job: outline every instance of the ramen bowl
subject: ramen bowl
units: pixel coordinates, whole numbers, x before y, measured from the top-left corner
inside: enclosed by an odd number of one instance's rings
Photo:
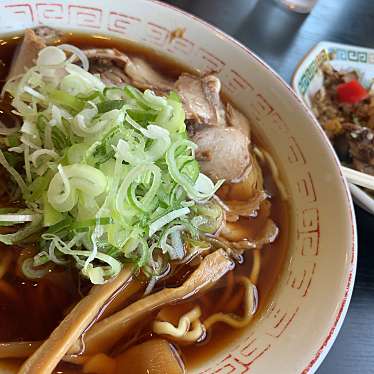
[[[198,365],[188,370],[192,373],[310,373],[315,371],[329,350],[343,322],[351,296],[355,275],[357,251],[355,221],[351,199],[337,159],[326,137],[307,108],[280,77],[250,51],[228,36],[206,23],[173,7],[154,1],[140,0],[114,1],[56,1],[52,3],[8,0],[0,2],[0,33],[5,36],[19,33],[26,28],[45,25],[68,31],[86,33],[94,36],[123,38],[146,46],[202,72],[216,71],[221,80],[225,93],[230,100],[251,119],[255,132],[268,146],[276,162],[287,191],[290,223],[288,230],[288,252],[275,286],[258,318],[238,335],[225,344],[225,349],[211,355]]]

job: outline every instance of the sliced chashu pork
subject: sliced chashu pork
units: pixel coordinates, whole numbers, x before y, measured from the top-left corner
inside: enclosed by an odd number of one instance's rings
[[[53,45],[60,42],[60,41],[63,37],[63,33],[61,31],[45,26],[41,26],[34,29],[33,30],[37,36],[41,38],[46,45]]]
[[[186,73],[182,73],[175,84],[175,88],[182,100],[186,114],[186,118],[193,121],[194,123],[213,126],[225,126],[225,111],[220,97],[221,83],[217,77],[211,74],[200,77]]]
[[[130,61],[126,67],[126,74],[131,78],[132,84],[141,89],[144,90],[148,88],[153,90],[159,93],[167,93],[174,89],[173,88],[174,82],[161,74],[151,67],[144,59],[137,57],[131,57]]]
[[[226,121],[226,112],[224,106],[220,97],[221,85],[219,78],[214,75],[210,74],[200,77],[186,73],[182,73],[176,82],[175,82],[156,71],[150,64],[143,59],[138,57],[130,57],[125,53],[115,49],[103,48],[86,49],[84,51],[90,62],[90,71],[93,73],[99,73],[102,79],[108,84],[120,86],[127,84],[131,84],[142,90],[148,89],[152,89],[158,93],[167,93],[175,89],[182,99],[186,113],[186,118],[199,124],[224,126],[229,125],[235,127],[238,122],[243,127],[244,119],[237,110],[230,106],[230,114],[227,118],[229,122]]]
[[[235,128],[226,128],[213,126],[203,128],[195,133],[191,139],[197,144],[196,158],[199,162],[203,173],[210,177],[214,182],[224,178],[228,182],[238,182],[244,178],[250,168],[249,139],[243,135],[241,131]]]
[[[221,84],[219,78],[211,74],[200,77],[184,73],[179,78],[175,85],[177,91],[182,100],[186,114],[186,118],[193,124],[189,126],[191,138],[198,146],[196,156],[202,168],[202,172],[215,181],[223,178],[228,182],[237,182],[242,180],[247,174],[251,167],[249,148],[250,140],[250,126],[247,118],[229,103],[225,109],[220,96]]]
[[[121,52],[116,49],[106,48],[94,48],[85,50],[83,50],[89,60],[89,69],[91,73],[95,74],[99,74],[101,79],[103,80],[106,85],[113,86],[122,86],[126,84],[130,84],[131,82],[130,78],[125,74],[125,68],[129,61],[128,56]]]
[[[227,125],[228,127],[232,127],[238,129],[246,136],[250,139],[251,134],[250,132],[251,128],[250,127],[250,123],[247,117],[241,112],[234,107],[229,103],[227,103],[226,106],[226,117]]]
[[[171,91],[174,83],[159,73],[148,64],[144,59],[136,57],[129,57],[124,53],[116,49],[104,48],[85,49],[84,51],[90,62],[90,72],[100,74],[102,80],[109,85],[122,86],[126,84],[131,84],[138,88],[143,90],[147,89],[151,89],[159,93],[165,93]]]
[[[196,132],[192,139],[198,144],[198,160],[201,161],[202,171],[213,179],[224,179],[231,182],[240,181],[250,166],[250,160],[248,147],[249,143],[249,123],[245,116],[230,105],[225,109],[220,97],[221,85],[220,79],[211,74],[200,77],[189,74],[183,73],[178,79],[174,86],[182,100],[186,114],[186,118],[194,123],[202,125],[202,130]],[[90,71],[100,74],[105,83],[119,86],[127,84],[132,84],[141,89],[152,89],[159,93],[165,93],[173,90],[173,83],[156,71],[146,62],[142,58],[129,57],[125,54],[115,49],[90,49],[85,52],[90,61]],[[210,130],[204,129],[206,124],[213,128]],[[231,125],[231,128],[224,128]]]
[[[196,133],[193,139],[199,146],[198,153],[203,171],[215,180],[222,178],[232,182],[240,180],[250,165],[248,149],[249,139],[249,127],[248,120],[238,111],[228,103],[226,112],[220,97],[221,83],[217,77],[211,74],[199,77],[184,73],[179,78],[175,84],[155,70],[143,59],[134,57],[130,58],[122,52],[115,49],[89,49],[84,51],[90,61],[90,72],[99,73],[106,84],[119,86],[131,83],[141,89],[151,88],[158,93],[165,93],[175,89],[182,98],[187,118],[203,126],[207,125],[221,128],[216,128],[207,131],[204,129]],[[12,65],[8,78],[21,74],[34,63],[40,50],[50,43],[54,43],[60,35],[56,30],[42,27],[36,30],[36,34],[32,29],[26,30],[22,43]],[[238,129],[247,136],[240,136]],[[224,129],[226,125],[233,128]],[[205,135],[208,140],[203,140]]]

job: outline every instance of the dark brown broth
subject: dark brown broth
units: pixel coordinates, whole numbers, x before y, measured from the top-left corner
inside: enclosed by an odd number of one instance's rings
[[[27,281],[13,275],[7,275],[5,280],[10,282],[15,288],[22,302],[18,303],[10,301],[0,292],[0,341],[28,340],[32,339],[37,340],[46,338],[63,317],[65,311],[80,299],[76,275],[68,270],[60,273],[64,286],[62,292],[60,283],[52,282],[47,278],[38,282]],[[271,200],[271,217],[276,223],[280,229],[280,233],[275,243],[266,246],[262,249],[261,270],[258,285],[259,297],[260,301],[258,315],[265,306],[279,275],[286,254],[288,239],[288,228],[289,220],[287,203],[281,200],[280,196],[275,193]],[[175,79],[182,72],[193,70],[176,62],[155,51],[136,44],[115,39],[105,38],[95,34],[91,36],[67,33],[61,41],[73,44],[83,48],[116,48],[132,55],[143,57],[158,70],[169,77]],[[181,347],[184,359],[189,369],[198,365],[211,355],[224,348],[226,344],[236,338],[242,332],[218,323],[205,341],[196,345]],[[176,307],[181,313],[198,303],[202,308],[204,318],[215,312],[214,305],[221,296],[226,284],[224,279],[218,283],[214,289],[202,297]],[[19,37],[14,37],[0,42],[0,82],[3,83],[15,48],[19,41]],[[234,271],[235,277],[250,274],[252,263],[252,254],[248,251],[244,258],[243,264],[237,265]],[[269,191],[274,189],[274,184],[271,179],[270,171],[266,168],[262,168]],[[149,328],[145,327],[143,339],[151,336]],[[0,119],[3,115],[2,109],[5,106],[0,103]],[[238,314],[242,313],[241,305],[237,310],[232,311]],[[243,224],[253,225],[250,218]],[[40,289],[46,290],[44,296],[40,296]],[[255,139],[255,143],[264,146],[259,139]],[[241,292],[238,285],[234,292]],[[35,300],[41,301],[35,304]]]
[[[56,268],[48,274],[42,279],[37,281],[29,280],[22,275],[17,262],[17,257],[14,257],[10,266],[11,270],[0,281],[0,342],[15,341],[34,341],[46,339],[73,305],[81,298],[78,274],[72,271],[67,271],[62,268]],[[30,257],[32,253],[18,247],[6,248],[3,244],[0,251],[13,251],[21,257],[19,263],[24,260],[22,258]],[[11,285],[11,289],[8,289],[7,284]]]

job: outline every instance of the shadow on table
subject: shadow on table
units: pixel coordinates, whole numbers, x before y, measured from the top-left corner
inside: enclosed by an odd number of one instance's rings
[[[218,25],[225,32],[244,42],[253,50],[259,53],[266,61],[266,57],[273,59],[284,54],[295,37],[299,29],[307,16],[303,15],[287,10],[276,4],[274,0],[206,0],[202,1],[190,0],[165,0],[168,2],[203,18],[214,25]],[[250,35],[256,35],[252,39]]]
[[[234,33],[234,37],[240,40],[245,40],[247,44],[253,51],[258,53],[266,60],[271,60],[277,57],[281,57],[286,52],[296,36],[307,16],[290,11],[283,8],[271,0],[260,0],[245,20]],[[256,36],[251,38],[251,34]]]
[[[165,2],[171,3],[187,11],[204,19],[214,25],[219,25],[219,28],[231,35],[236,32],[237,26],[246,21],[248,16],[253,10],[257,3],[263,0],[205,0],[201,1],[193,0],[166,0]]]

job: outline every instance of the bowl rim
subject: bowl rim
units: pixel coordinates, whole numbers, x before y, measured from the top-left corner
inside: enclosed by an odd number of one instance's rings
[[[290,81],[291,86],[295,92],[308,108],[310,109],[306,103],[303,97],[299,92],[298,85],[298,81],[299,75],[307,68],[306,61],[310,56],[315,55],[321,50],[330,46],[343,47],[348,47],[350,48],[374,52],[374,48],[363,47],[350,44],[341,43],[328,41],[320,41],[309,49],[298,63],[294,70],[292,75]],[[358,205],[369,213],[374,215],[374,198],[367,193],[359,186],[349,183],[349,189],[357,205]],[[365,173],[358,171],[360,174],[365,175]],[[316,118],[319,127],[320,125]],[[354,171],[356,169],[350,168]]]
[[[328,328],[328,331],[320,347],[313,355],[305,367],[301,372],[302,374],[313,373],[317,370],[331,348],[339,332],[347,313],[352,294],[356,274],[357,260],[357,229],[352,197],[349,191],[348,183],[343,175],[340,164],[331,144],[310,109],[285,80],[266,63],[248,48],[231,36],[208,22],[173,5],[156,0],[144,0],[167,8],[168,8],[189,18],[218,35],[222,39],[241,49],[245,53],[271,73],[299,104],[305,114],[320,134],[323,143],[330,151],[332,155],[339,173],[341,183],[346,195],[348,219],[351,226],[351,266],[345,288],[345,293],[335,316],[333,324]],[[319,43],[308,52],[309,54]],[[303,58],[306,59],[307,55]]]
[[[345,194],[345,209],[348,215],[346,224],[351,226],[351,233],[350,238],[351,248],[346,247],[346,251],[351,251],[350,256],[351,260],[349,270],[347,270],[347,281],[344,287],[344,295],[339,303],[331,325],[327,326],[325,338],[322,337],[322,343],[315,353],[313,353],[311,358],[305,356],[305,366],[301,373],[304,374],[315,372],[329,351],[337,336],[346,315],[351,297],[356,273],[357,257],[357,235],[356,220],[354,212],[352,199],[348,189],[348,185],[343,175],[340,167],[340,163],[331,145],[322,129],[313,115],[311,111],[303,101],[283,78],[253,52],[248,48],[228,34],[200,18],[185,11],[173,5],[157,0],[142,0],[145,2],[152,3],[158,6],[163,7],[180,14],[195,23],[199,24],[222,40],[234,47],[241,49],[249,58],[261,66],[272,75],[300,107],[304,114],[317,130],[320,140],[329,151],[337,172],[337,177],[340,181],[340,185]]]

